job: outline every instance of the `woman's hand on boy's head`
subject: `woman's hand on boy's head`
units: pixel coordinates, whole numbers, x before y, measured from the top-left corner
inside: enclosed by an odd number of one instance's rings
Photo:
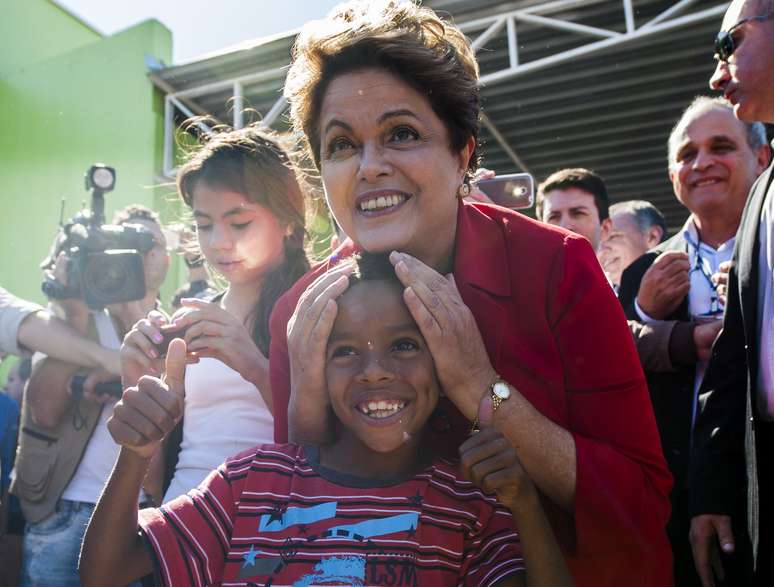
[[[452,275],[444,276],[414,257],[403,253],[394,252],[389,256],[398,277],[405,287],[404,300],[418,326],[432,354],[439,380],[446,394],[470,421],[475,417],[481,393],[496,376],[487,354],[474,316],[462,299]]]
[[[175,426],[182,416],[184,407],[184,384],[186,361],[186,349],[185,342],[177,338],[170,343],[166,359],[164,380],[148,376],[141,377],[136,386],[125,389],[121,398],[115,405],[112,416],[106,425],[116,443],[132,451],[142,458],[150,458],[155,452],[163,439]]]
[[[287,326],[287,338],[290,367],[291,393],[288,413],[290,440],[321,443],[329,441],[334,431],[328,413],[329,400],[325,375],[327,345],[338,310],[335,300],[347,289],[349,282],[348,276],[352,271],[352,264],[342,264],[318,277],[303,293]]]

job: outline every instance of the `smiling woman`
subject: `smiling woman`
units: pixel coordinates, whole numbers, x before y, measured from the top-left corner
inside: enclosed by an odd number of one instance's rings
[[[434,428],[439,433],[425,446],[457,450],[474,420],[490,421],[508,439],[540,491],[551,501],[555,529],[564,542],[567,561],[578,585],[621,585],[638,576],[644,586],[669,583],[669,550],[664,532],[670,482],[661,453],[645,384],[628,329],[615,298],[586,240],[495,206],[461,202],[477,164],[479,100],[477,64],[465,36],[430,10],[410,3],[356,2],[340,6],[324,21],[306,24],[297,40],[285,90],[296,130],[303,132],[311,158],[319,165],[328,204],[339,225],[350,237],[329,262],[319,266],[279,301],[272,317],[271,374],[276,440],[306,440],[323,445],[337,441],[324,374],[328,333],[347,300],[335,301],[347,288],[346,269],[333,266],[353,251],[389,252],[404,289],[404,299],[430,350],[444,394]]]

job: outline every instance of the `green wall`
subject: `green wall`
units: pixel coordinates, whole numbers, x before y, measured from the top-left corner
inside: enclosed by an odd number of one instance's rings
[[[3,16],[0,22],[0,79],[19,70],[23,70],[38,61],[58,55],[101,39],[101,35],[87,25],[58,6],[47,0],[6,0],[2,2]]]
[[[172,40],[170,31],[157,21],[149,20],[110,37],[100,37],[52,3],[36,0],[12,3],[10,24],[6,13],[2,30],[19,29],[7,38],[0,37],[0,55],[22,52],[39,42],[48,46],[22,67],[6,74],[7,58],[0,62],[0,202],[3,212],[0,216],[0,285],[25,298],[41,301],[39,261],[45,256],[59,223],[61,198],[66,197],[65,218],[73,215],[89,197],[83,186],[83,174],[93,162],[103,162],[117,168],[117,188],[106,196],[108,220],[116,209],[131,203],[141,203],[161,212],[166,221],[172,218],[176,207],[170,203],[173,187],[161,187],[157,174],[162,166],[163,97],[147,78],[146,54],[168,63],[171,58]],[[178,264],[174,264],[163,293],[166,301],[178,281]],[[25,32],[26,20],[33,13],[38,19],[38,29]],[[39,30],[53,24],[50,30]]]

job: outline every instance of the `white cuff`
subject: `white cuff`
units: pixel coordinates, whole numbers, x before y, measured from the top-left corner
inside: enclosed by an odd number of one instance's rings
[[[658,320],[653,318],[643,311],[639,305],[636,297],[634,303],[634,307],[637,314],[641,321],[644,323],[662,322],[662,320]]]

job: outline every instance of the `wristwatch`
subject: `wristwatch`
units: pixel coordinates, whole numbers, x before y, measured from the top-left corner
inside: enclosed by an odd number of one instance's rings
[[[511,394],[510,388],[507,382],[498,375],[494,381],[489,385],[488,390],[489,395],[492,401],[492,411],[493,413],[499,408],[502,403],[510,398]],[[472,424],[471,433],[475,433],[480,431],[480,423],[477,415]]]

